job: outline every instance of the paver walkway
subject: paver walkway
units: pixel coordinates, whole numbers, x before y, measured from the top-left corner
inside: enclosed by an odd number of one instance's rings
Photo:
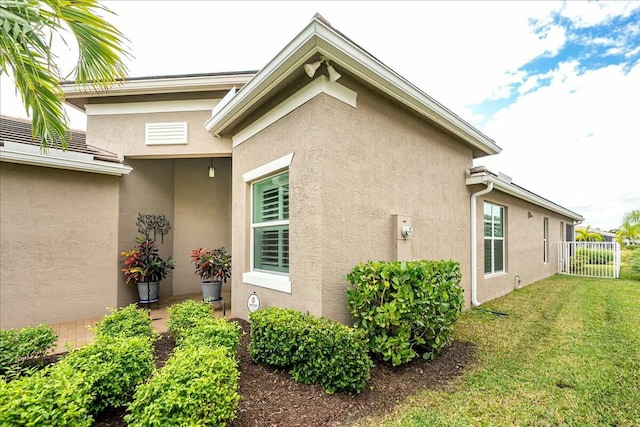
[[[51,354],[56,354],[66,352],[78,348],[87,343],[91,342],[95,337],[92,329],[97,322],[101,321],[103,317],[98,317],[70,322],[51,325],[59,336],[56,347]],[[150,313],[154,330],[159,333],[166,332],[167,328],[168,315],[167,308],[173,305],[189,299],[196,300],[202,300],[202,294],[193,294],[164,298],[160,297],[160,304],[151,304]],[[226,317],[230,318],[231,309],[230,304],[231,297],[229,288],[223,287],[223,297],[226,303]],[[213,304],[214,315],[223,317],[223,309],[221,304]],[[146,305],[140,307],[147,309]]]

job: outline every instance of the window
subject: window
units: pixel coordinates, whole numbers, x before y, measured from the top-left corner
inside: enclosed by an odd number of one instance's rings
[[[281,273],[285,274],[289,273],[289,173],[285,172],[256,182],[252,186],[253,205],[252,220],[253,242],[253,269],[257,271]]]
[[[485,202],[484,207],[484,270],[485,274],[492,274],[504,271],[504,257],[505,253],[504,230],[504,207]]]
[[[548,240],[548,229],[549,231],[548,224],[549,220],[545,217],[543,220],[543,261],[544,263],[548,263],[548,255],[549,251]]]

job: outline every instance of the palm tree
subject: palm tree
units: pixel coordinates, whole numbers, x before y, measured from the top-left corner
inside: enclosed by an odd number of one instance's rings
[[[623,223],[616,232],[616,240],[620,243],[628,242],[632,244],[636,244],[640,243],[640,209],[638,210],[634,210],[625,214],[623,218]]]
[[[602,236],[598,233],[590,231],[590,226],[587,226],[586,229],[576,229],[576,241],[585,242],[598,242],[604,240]]]
[[[94,0],[0,0],[0,74],[10,74],[21,97],[28,115],[32,118],[32,131],[34,139],[40,140],[42,148],[45,152],[50,144],[67,149],[68,118],[64,110],[64,96],[59,81],[69,77],[83,85],[89,85],[96,90],[105,89],[126,75],[127,70],[123,60],[130,57],[128,49],[124,45],[126,37],[98,14],[112,12]],[[66,44],[65,36],[70,33],[77,43],[79,53],[77,65],[69,76],[62,76],[51,49],[51,42],[54,34],[60,35]]]

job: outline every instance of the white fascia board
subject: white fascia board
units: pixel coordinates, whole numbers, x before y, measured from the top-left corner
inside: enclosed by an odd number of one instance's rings
[[[321,53],[337,64],[343,67],[389,96],[441,126],[487,155],[497,154],[502,150],[495,142],[383,64],[339,34],[319,21],[315,19],[264,68],[257,73],[252,80],[248,82],[233,100],[222,109],[205,124],[205,128],[213,134],[217,135],[292,71],[301,66],[316,53]]]
[[[16,150],[6,146],[9,144],[5,141],[5,146],[0,148],[0,161],[27,165],[47,167],[85,172],[119,176],[128,174],[132,171],[131,167],[121,164],[102,161],[94,160],[92,155],[88,155],[91,159],[72,156],[49,155],[22,149]],[[32,147],[38,150],[40,147]],[[55,149],[49,149],[50,152]],[[65,152],[66,155],[71,152]],[[75,154],[83,154],[81,153],[72,153]]]
[[[303,66],[306,61],[316,52],[313,48],[315,44],[314,37],[313,25],[309,25],[261,70],[222,108],[215,113],[205,124],[205,129],[215,136],[218,136],[220,132],[280,83],[294,70]]]
[[[357,106],[357,93],[353,91],[345,86],[335,82],[331,82],[326,76],[319,76],[290,97],[285,100],[243,129],[232,137],[234,148],[285,116],[318,95],[324,93],[347,104],[354,108]]]
[[[62,88],[67,99],[90,97],[136,95],[182,92],[193,92],[207,90],[228,90],[234,86],[241,86],[250,80],[255,75],[251,73],[245,74],[236,74],[212,76],[187,76],[183,77],[177,76],[162,78],[154,78],[130,80],[126,80],[109,88],[108,90],[99,91],[87,86],[70,83],[63,84]]]
[[[87,116],[108,115],[135,114],[152,113],[175,112],[207,111],[212,109],[219,101],[219,99],[196,99],[192,100],[177,100],[137,102],[98,104],[89,104],[85,105],[85,111]]]
[[[525,190],[523,188],[507,182],[493,175],[485,173],[470,175],[466,179],[466,185],[486,184],[490,183],[494,183],[494,189],[507,194],[557,213],[565,216],[577,221],[584,221],[584,217],[574,212],[535,194]]]

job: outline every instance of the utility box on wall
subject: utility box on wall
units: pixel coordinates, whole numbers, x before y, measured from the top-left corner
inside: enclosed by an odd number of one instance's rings
[[[411,224],[411,216],[395,214],[392,217],[392,221],[393,231],[392,236],[394,236],[394,256],[395,260],[404,261],[412,260],[411,247],[411,241],[413,233],[413,228]]]

